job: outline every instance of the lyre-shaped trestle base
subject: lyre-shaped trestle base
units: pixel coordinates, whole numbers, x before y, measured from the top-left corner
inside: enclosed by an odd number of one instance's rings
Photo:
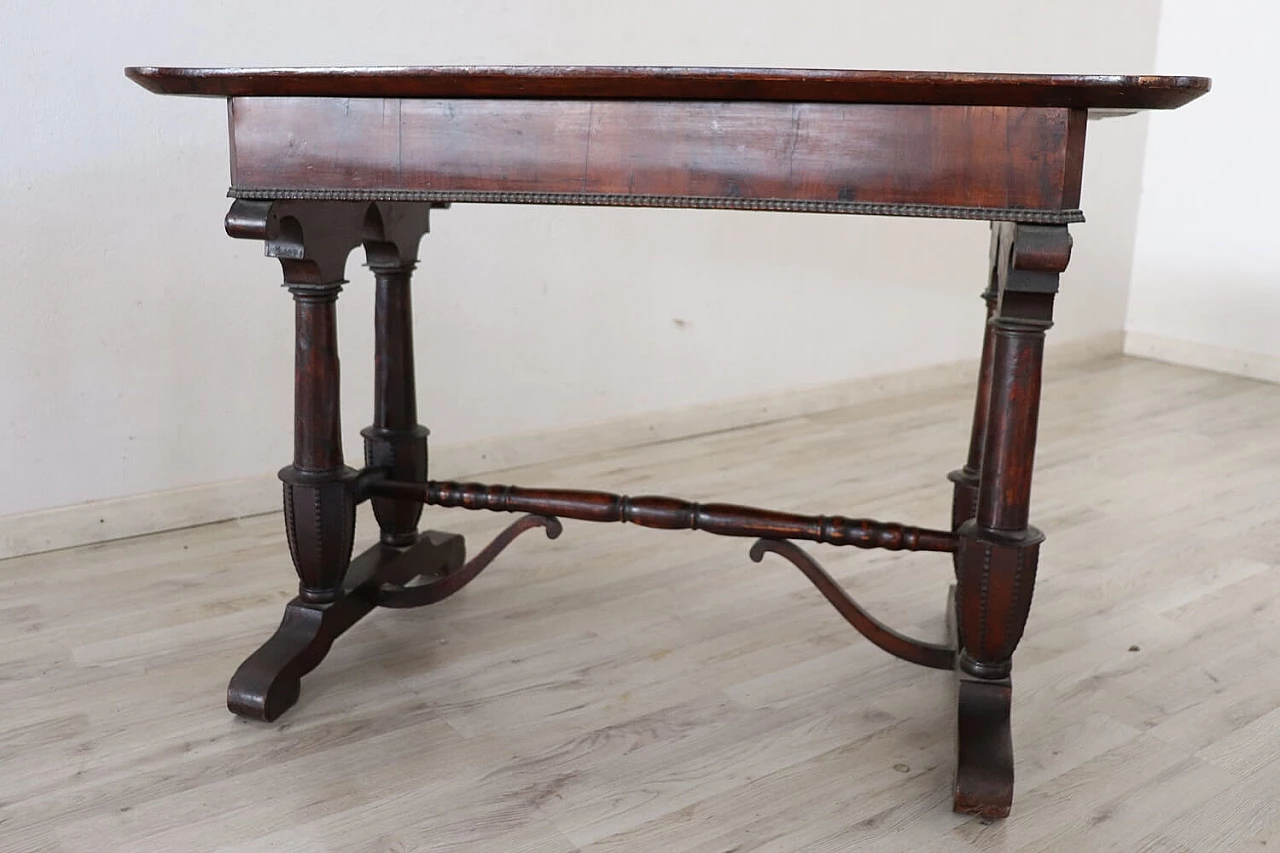
[[[463,536],[427,530],[414,545],[401,549],[377,543],[350,563],[342,595],[329,604],[313,604],[296,597],[286,607],[284,616],[274,635],[241,664],[228,685],[227,703],[231,712],[260,721],[273,721],[298,701],[302,677],[319,665],[336,639],[377,606],[414,607],[441,601],[470,582],[521,533],[541,525],[552,539],[559,535],[561,524],[554,518],[528,515],[513,523],[471,561],[466,563]]]

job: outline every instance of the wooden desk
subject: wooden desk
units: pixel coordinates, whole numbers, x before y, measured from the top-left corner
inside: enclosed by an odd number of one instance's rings
[[[232,199],[225,230],[233,237],[260,240],[281,264],[296,306],[295,452],[282,472],[286,529],[301,588],[277,631],[232,677],[227,699],[232,712],[271,721],[297,701],[302,676],[319,664],[336,638],[375,607],[417,607],[437,602],[469,584],[519,533],[539,526],[555,539],[562,517],[755,538],[752,560],[773,552],[797,566],[855,629],[884,650],[911,663],[955,671],[959,688],[955,810],[991,817],[1007,815],[1012,798],[1011,659],[1028,616],[1042,534],[1028,522],[1044,334],[1051,325],[1054,296],[1072,249],[1067,225],[1084,219],[1078,205],[1089,115],[1175,108],[1209,91],[1209,80],[1189,77],[1104,77],[841,71],[603,68],[129,69],[128,76],[156,93],[224,97],[229,104]],[[934,530],[839,516],[805,516],[727,504],[696,504],[673,498],[434,481],[428,478],[427,432],[416,413],[409,281],[432,208],[481,202],[703,208],[978,219],[992,222],[986,329],[968,459],[950,475],[954,497],[950,526]],[[866,614],[795,541],[950,553],[957,582],[946,595],[955,644],[933,644],[901,635]],[[340,439],[336,304],[349,252],[361,245],[376,279],[376,374],[374,423],[365,430],[365,468],[346,466]],[[526,514],[468,562],[461,536],[417,530],[423,504]],[[356,504],[370,499],[381,530],[381,543],[352,560]]]

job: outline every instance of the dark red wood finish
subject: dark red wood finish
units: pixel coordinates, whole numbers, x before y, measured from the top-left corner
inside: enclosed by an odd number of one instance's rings
[[[994,333],[990,321],[995,312],[999,295],[998,265],[1000,254],[1000,236],[1004,230],[993,226],[990,252],[991,266],[988,286],[982,295],[986,308],[987,323],[985,328],[968,452],[964,466],[948,475],[953,484],[952,529],[957,530],[961,524],[977,515],[978,491],[983,449],[986,438],[986,423],[991,397],[991,368],[994,351]]]
[[[373,424],[363,430],[366,466],[388,470],[397,479],[423,483],[427,476],[429,431],[417,421],[412,304],[410,282],[416,264],[419,241],[428,229],[429,209],[422,205],[385,205],[370,207],[370,221],[362,240],[369,266],[375,276],[375,360]],[[379,499],[373,501],[373,509],[381,531],[382,543],[402,547],[415,543],[422,509],[421,503]]]
[[[978,397],[988,396],[986,413],[974,427],[974,433],[983,435],[975,515],[956,528],[963,542],[957,554],[956,620],[959,640],[958,673],[960,742],[955,795],[955,809],[987,817],[1003,817],[1009,813],[1013,788],[1011,735],[1008,728],[1012,656],[1022,636],[1032,600],[1042,534],[1028,524],[1031,485],[1037,428],[1045,331],[1052,325],[1052,310],[1060,275],[1070,260],[1072,242],[1065,226],[1041,226],[999,223],[993,241],[997,302],[987,325],[990,357],[985,363]],[[975,750],[975,739],[986,745]]]
[[[987,678],[974,676],[956,667],[957,718],[956,763],[953,791],[953,807],[955,811],[988,819],[1002,818],[1008,815],[1014,791],[1014,772],[1011,721],[1012,682],[1010,678]],[[957,611],[957,588],[953,585],[948,591],[946,602],[948,634],[960,645]]]
[[[251,227],[246,216],[228,223],[228,228],[250,228],[266,236],[268,254],[281,258],[285,284],[295,300],[295,427],[293,464],[281,470],[286,528],[291,555],[300,580],[299,600],[314,604],[327,604],[339,599],[354,541],[356,500],[352,488],[357,472],[344,464],[341,437],[336,302],[342,286],[346,254],[354,243],[349,222],[354,210],[347,206],[303,213],[302,208],[259,208],[261,220]]]
[[[956,669],[958,705],[954,808],[987,818],[1007,815],[1014,791],[1010,715],[1012,658],[1028,619],[1042,534],[1028,523],[1045,334],[1072,244],[1065,224],[1077,220],[1088,113],[1177,107],[1209,91],[1209,80],[1187,77],[1111,77],[686,68],[133,69],[127,74],[152,91],[230,98],[233,195],[227,233],[264,242],[296,300],[295,459],[283,472],[286,527],[301,588],[274,637],[243,664],[232,680],[227,702],[236,713],[271,720],[297,700],[301,676],[319,663],[336,637],[376,606],[415,607],[439,601],[469,584],[519,533],[541,525],[553,539],[561,529],[555,516],[754,537],[753,560],[773,551],[796,565],[849,623],[879,647],[915,664]],[[954,480],[951,531],[939,531],[837,516],[807,516],[728,504],[698,504],[671,498],[429,481],[426,428],[416,422],[410,280],[430,209],[453,200],[712,207],[993,219],[986,330],[968,456]],[[947,600],[955,646],[927,643],[899,634],[871,617],[791,539],[842,545],[951,552],[957,581]],[[364,431],[366,467],[358,473],[345,465],[340,441],[336,308],[350,250],[362,244],[376,280],[374,424]],[[468,564],[460,537],[416,531],[423,504],[526,513]],[[372,498],[383,540],[349,566],[357,502]]]
[[[427,191],[435,193],[552,194],[563,204],[576,195],[646,197],[666,203],[671,199],[778,200],[797,202],[851,202],[1061,210],[1077,208],[1086,116],[1084,110],[992,106],[670,101],[573,101],[455,99],[233,98],[230,105],[233,186],[239,191]],[[1011,157],[983,156],[992,149],[1009,150]]]
[[[953,669],[956,658],[955,647],[921,641],[898,633],[870,615],[826,573],[818,563],[789,540],[802,539],[835,545],[894,550],[953,551],[960,545],[954,534],[836,516],[806,516],[725,504],[699,504],[666,497],[632,497],[600,492],[558,489],[522,489],[518,487],[429,481],[425,484],[401,483],[373,476],[362,484],[362,491],[369,495],[420,501],[428,505],[507,512],[526,512],[525,523],[547,522],[552,539],[559,535],[558,517],[599,522],[626,522],[657,529],[688,529],[735,537],[761,537],[750,550],[752,560],[759,563],[767,552],[777,553],[797,567],[852,626],[882,649],[902,659],[932,668]],[[472,580],[488,562],[439,582],[398,591],[378,603],[387,606],[419,606],[436,602]],[[500,550],[506,543],[500,538],[489,547]],[[513,536],[519,530],[514,526],[507,531]]]
[[[295,412],[300,414],[295,420],[294,468],[311,473],[325,472],[342,468],[344,464],[341,441],[340,407],[337,392],[339,385],[339,362],[337,348],[337,323],[335,306],[341,285],[335,284],[330,287],[302,286],[290,289],[295,299],[296,361]]]
[[[1066,75],[854,70],[669,67],[503,67],[461,66],[453,67],[237,68],[130,67],[125,74],[155,93],[225,97],[459,98],[575,100],[580,99],[746,101],[779,101],[817,103],[937,104],[1137,110],[1176,108],[1210,91],[1210,80],[1201,77],[1133,75]]]
[[[953,552],[959,545],[954,533],[838,516],[808,516],[730,504],[690,502],[675,498],[654,496],[634,497],[604,492],[563,489],[533,489],[504,485],[431,481],[421,484],[395,482],[391,480],[372,480],[365,486],[366,494],[417,501],[437,506],[535,514],[599,522],[625,522],[656,529],[677,530],[698,530],[725,536],[779,539],[800,539],[834,545],[897,550]]]
[[[762,538],[753,545],[749,555],[753,561],[760,562],[766,553],[776,553],[800,569],[836,610],[860,633],[878,647],[900,659],[926,667],[940,669],[953,669],[956,662],[956,647],[949,645],[932,643],[903,635],[873,617],[865,610],[808,554],[793,542],[783,539]]]
[[[412,267],[375,267],[375,344],[374,423],[361,432],[365,442],[365,461],[367,466],[387,469],[398,479],[421,482],[426,479],[428,460],[428,430],[417,422],[413,354],[410,282]],[[384,544],[403,547],[414,543],[422,509],[421,504],[387,499],[374,499],[373,510],[381,530],[381,539]]]
[[[228,709],[239,715],[267,722],[275,720],[299,700],[301,678],[320,664],[337,638],[376,607],[415,607],[440,601],[462,589],[479,574],[521,533],[541,526],[552,540],[562,532],[557,520],[528,515],[514,522],[474,558],[466,562],[463,536],[429,530],[406,549],[381,544],[373,546],[352,561],[341,595],[322,607],[301,597],[289,602],[280,626],[272,637],[241,664],[228,685]]]
[[[298,596],[286,605],[284,617],[274,635],[246,659],[232,676],[227,693],[228,708],[238,715],[263,721],[273,721],[297,702],[300,694],[301,678],[320,664],[337,638],[376,607],[384,589],[400,587],[420,577],[446,576],[462,567],[465,556],[463,538],[454,534],[428,534],[407,551],[378,544],[351,563],[341,594],[324,606]]]
[[[557,539],[563,530],[560,520],[549,516],[526,515],[511,524],[495,538],[473,559],[441,573],[427,582],[410,586],[402,584],[385,586],[380,590],[375,602],[378,606],[401,609],[415,608],[439,602],[461,590],[478,576],[513,540],[526,531],[541,527],[549,539]],[[428,533],[429,537],[443,534]]]

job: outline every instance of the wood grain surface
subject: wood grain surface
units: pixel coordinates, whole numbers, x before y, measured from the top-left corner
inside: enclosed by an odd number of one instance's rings
[[[554,101],[450,99],[238,98],[231,100],[232,181],[238,189],[373,189],[645,196],[649,197],[952,205],[997,208],[1070,209],[1078,206],[1086,114],[1080,110],[991,107],[647,101]]]
[[[127,76],[155,93],[237,97],[271,96],[344,97],[594,99],[661,99],[1063,107],[1130,110],[1175,108],[1205,94],[1211,86],[1208,78],[1181,76],[1007,74],[916,71],[667,67],[503,67],[461,66],[449,67],[240,68],[127,67]]]

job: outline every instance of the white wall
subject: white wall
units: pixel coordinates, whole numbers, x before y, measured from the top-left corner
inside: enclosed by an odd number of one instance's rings
[[[1276,158],[1280,99],[1274,86],[1275,35],[1280,29],[1280,6],[1271,0],[1165,0],[1156,65],[1161,72],[1213,76],[1212,93],[1175,113],[1153,116],[1146,162],[1129,312],[1127,349],[1138,354],[1280,381],[1280,207],[1280,161]]]
[[[123,65],[558,63],[753,65],[1144,73],[1152,66],[1158,1],[1083,0],[1070,6],[1016,2],[764,2],[737,0],[622,3],[587,0],[350,3],[228,0],[200,4],[129,0],[113,3],[8,2],[0,27],[0,200],[0,239],[7,264],[0,334],[1,515],[266,473],[290,459],[291,309],[276,263],[262,257],[260,245],[227,239],[222,231],[227,177],[224,107],[216,100],[156,97],[125,81]],[[985,224],[728,213],[460,207],[439,214],[424,247],[417,297],[422,412],[437,445],[574,424],[806,385],[835,382],[976,356],[987,240]],[[1121,329],[1146,119],[1135,118],[1092,125],[1084,204],[1092,221],[1075,229],[1078,251],[1060,299],[1059,341]],[[355,262],[341,309],[347,456],[359,458],[358,429],[367,422],[370,394],[371,286]]]

